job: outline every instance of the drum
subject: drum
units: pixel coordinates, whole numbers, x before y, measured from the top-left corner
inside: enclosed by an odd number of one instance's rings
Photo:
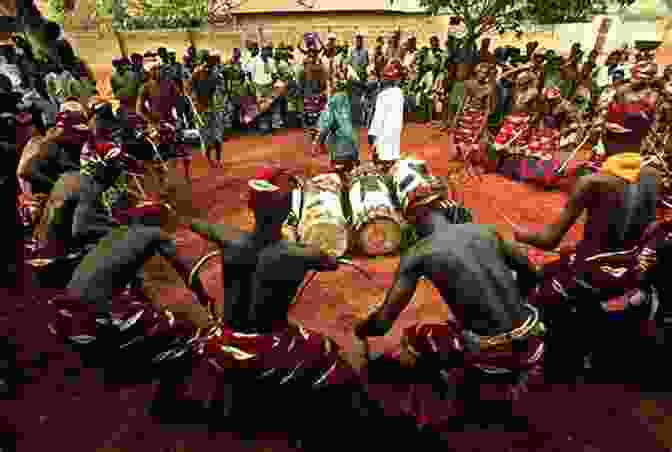
[[[349,234],[347,222],[344,215],[341,200],[342,183],[338,175],[332,173],[317,176],[306,182],[303,199],[304,205],[298,228],[298,233],[302,243],[318,246],[326,253],[335,257],[343,256],[349,247]]]
[[[412,158],[406,158],[396,162],[389,171],[392,178],[392,182],[396,197],[403,212],[406,212],[410,204],[417,196],[418,192],[423,190],[430,185],[434,178],[430,175],[427,165],[425,161]],[[443,195],[438,193],[433,197],[437,198]]]
[[[365,253],[370,256],[377,256],[389,254],[398,251],[401,243],[401,230],[402,218],[395,207],[389,190],[382,176],[373,171],[365,170],[353,172],[353,176],[349,196],[350,205],[352,210],[352,226],[357,238],[358,244]]]
[[[303,200],[304,194],[301,189],[295,189],[292,193],[292,207],[290,212],[282,227],[282,235],[284,240],[295,242],[299,242],[298,228],[302,213],[303,207]]]

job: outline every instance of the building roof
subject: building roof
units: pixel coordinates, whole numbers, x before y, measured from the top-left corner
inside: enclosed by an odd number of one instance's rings
[[[291,12],[293,13],[302,12],[336,12],[359,11],[382,11],[388,9],[388,0],[368,0],[364,1],[358,0],[303,0],[305,4],[312,5],[312,8],[300,5],[298,0],[243,0],[243,4],[232,13],[235,14],[268,13],[274,12],[285,13]]]

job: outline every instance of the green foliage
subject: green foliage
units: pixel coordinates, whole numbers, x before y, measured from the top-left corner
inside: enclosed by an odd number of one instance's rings
[[[474,42],[478,37],[487,32],[496,31],[502,34],[506,32],[522,33],[524,23],[547,24],[583,22],[590,21],[594,15],[605,13],[610,5],[625,7],[631,6],[636,0],[485,0],[420,0],[420,6],[426,9],[429,14],[448,14],[462,18],[466,32],[465,41]]]
[[[52,21],[53,21],[62,25],[64,22],[64,0],[49,0],[47,8],[47,18]]]
[[[123,0],[96,0],[104,2],[113,2],[112,10],[116,27],[120,29],[131,30],[173,29],[200,28],[207,24],[208,6],[208,0],[143,0],[142,3],[144,15],[140,16],[128,16],[126,7],[121,4],[128,2]]]

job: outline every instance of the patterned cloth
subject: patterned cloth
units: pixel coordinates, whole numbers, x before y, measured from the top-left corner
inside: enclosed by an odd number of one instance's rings
[[[561,135],[559,129],[548,127],[539,127],[532,130],[529,140],[527,155],[545,160],[550,160],[555,156],[560,149],[560,145]]]
[[[330,97],[327,107],[321,114],[319,120],[319,127],[321,136],[325,137],[330,136],[329,143],[330,157],[332,161],[338,161],[359,160],[359,141],[358,136],[353,129],[350,97],[347,92],[339,92]]]
[[[320,95],[312,95],[308,96],[304,96],[304,127],[315,127],[318,125],[320,114],[326,106],[327,102],[326,96]]]
[[[331,339],[297,325],[290,325],[287,329],[268,335],[247,334],[237,333],[231,330],[218,331],[206,338],[202,353],[217,373],[225,373],[228,368],[249,370],[260,381],[275,383],[279,385],[290,384],[298,384],[319,388],[328,385],[350,383],[359,379],[353,369],[338,356],[338,346]]]
[[[446,380],[455,385],[470,383],[465,378],[465,370],[470,368],[479,370],[490,377],[495,385],[496,391],[494,395],[488,390],[487,379],[481,386],[481,399],[504,398],[515,401],[522,392],[526,392],[526,384],[530,376],[540,375],[545,351],[543,336],[545,328],[534,314],[530,322],[529,331],[519,338],[507,341],[500,345],[486,345],[484,338],[463,329],[458,323],[450,322],[442,324],[418,324],[405,329],[402,338],[402,346],[409,353],[421,359],[440,363],[442,369],[438,369]],[[415,413],[418,424],[423,425],[430,423],[430,419],[419,408]]]
[[[624,294],[638,290],[641,285],[640,280],[642,274],[653,270],[656,263],[656,249],[661,242],[672,240],[672,220],[664,219],[649,226],[637,244],[632,249],[614,252],[601,253],[579,260],[574,250],[566,250],[558,260],[544,266],[544,282],[529,300],[534,305],[553,305],[577,301],[587,294],[592,298],[601,293],[608,299],[603,307],[608,308],[610,304],[622,304]]]
[[[478,152],[480,148],[481,133],[486,125],[486,116],[484,111],[478,110],[466,110],[460,117],[455,132],[455,143],[464,155],[474,152]]]
[[[190,357],[196,345],[197,329],[189,323],[176,320],[170,311],[156,309],[148,299],[141,294],[128,290],[110,300],[112,305],[110,312],[96,312],[93,306],[65,293],[61,293],[50,299],[48,304],[53,311],[52,316],[53,320],[48,325],[50,332],[65,342],[82,346],[93,355],[105,352],[105,360],[115,360],[117,364],[127,366],[131,363],[143,365],[159,364]]]
[[[528,126],[531,115],[527,113],[513,113],[507,116],[495,139],[496,145],[502,146],[508,144],[516,146],[522,146],[528,143],[530,133]],[[524,130],[516,140],[512,142],[510,141],[522,130]]]

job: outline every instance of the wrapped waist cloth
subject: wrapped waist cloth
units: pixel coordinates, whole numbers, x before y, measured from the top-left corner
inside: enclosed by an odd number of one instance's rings
[[[299,384],[316,387],[334,384],[351,383],[358,378],[353,369],[338,356],[338,347],[332,340],[320,334],[296,325],[291,326],[275,333],[262,335],[237,333],[231,330],[220,331],[206,339],[203,352],[215,371],[221,372],[229,368],[244,368],[251,371],[258,380],[280,384]]]
[[[502,146],[508,144],[518,145],[521,146],[527,143],[529,136],[529,129],[525,130],[528,126],[530,115],[526,113],[512,113],[506,117],[495,139],[495,144]],[[514,141],[510,141],[519,134],[520,134]]]
[[[527,320],[519,327],[508,334],[490,337],[480,336],[461,328],[455,323],[417,325],[406,329],[402,340],[409,352],[419,357],[433,355],[441,357],[443,363],[448,370],[455,368],[450,362],[451,355],[460,354],[463,359],[455,362],[461,362],[461,366],[476,367],[488,372],[497,373],[508,373],[525,370],[529,370],[541,364],[544,351],[544,344],[543,337],[545,329],[535,308],[528,306],[532,312]]]
[[[121,351],[121,357],[128,356],[139,357],[149,363],[159,363],[177,359],[192,354],[197,345],[198,329],[190,323],[176,320],[170,311],[156,309],[147,298],[140,294],[127,291],[111,298],[105,311],[97,310],[96,305],[88,303],[64,291],[51,298],[48,303],[51,310],[49,326],[50,332],[65,342],[88,346],[94,351],[102,346],[107,351]]]

